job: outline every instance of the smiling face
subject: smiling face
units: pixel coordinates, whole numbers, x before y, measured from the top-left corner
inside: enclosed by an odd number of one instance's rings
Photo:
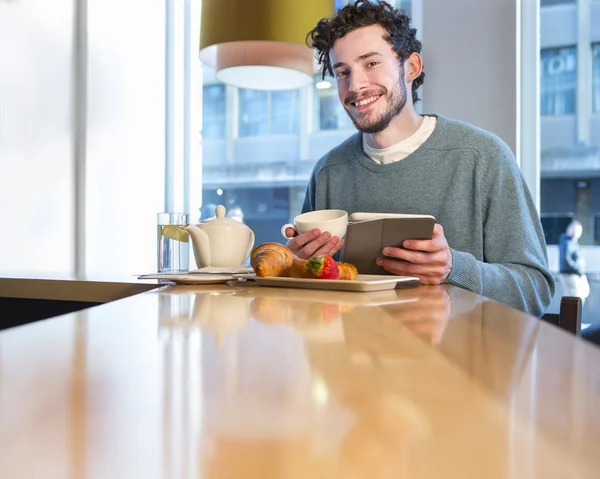
[[[408,101],[412,104],[412,99],[407,96],[407,84],[404,67],[400,62],[390,43],[384,39],[386,31],[378,24],[354,30],[335,42],[330,52],[330,58],[337,84],[339,97],[345,109],[354,123],[357,129],[365,133],[377,133],[384,130],[396,116],[403,111]]]

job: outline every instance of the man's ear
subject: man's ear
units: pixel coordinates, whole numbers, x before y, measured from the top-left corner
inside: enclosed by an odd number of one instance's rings
[[[406,81],[410,82],[414,80],[421,74],[423,66],[422,61],[422,57],[418,53],[414,52],[408,57],[405,63]]]

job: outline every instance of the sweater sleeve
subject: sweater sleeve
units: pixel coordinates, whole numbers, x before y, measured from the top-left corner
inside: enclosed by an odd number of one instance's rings
[[[555,286],[553,277],[548,268],[546,247],[540,220],[525,182],[508,146],[499,140],[492,146],[490,158],[480,158],[478,166],[480,181],[480,195],[484,195],[481,201],[483,222],[483,261],[477,260],[472,254],[452,249],[453,266],[447,282],[499,301],[532,315],[541,316],[549,305],[553,297]]]

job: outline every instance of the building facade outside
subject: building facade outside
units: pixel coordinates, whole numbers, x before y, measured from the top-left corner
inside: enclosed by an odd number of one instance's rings
[[[558,238],[572,218],[579,220],[584,226],[583,236],[580,240],[587,260],[587,268],[594,276],[600,273],[600,0],[541,0],[540,103],[541,127],[541,217],[549,249],[550,264],[553,270],[558,269]]]

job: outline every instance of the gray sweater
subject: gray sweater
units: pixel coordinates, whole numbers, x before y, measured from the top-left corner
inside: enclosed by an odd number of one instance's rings
[[[438,116],[437,124],[431,136],[414,152],[400,161],[389,164],[377,164],[363,153],[361,133],[357,133],[329,152],[317,163],[310,179],[303,206],[303,212],[324,209],[342,209],[351,214],[359,211],[433,215],[442,226],[452,253],[453,266],[446,282],[464,288],[536,316],[543,314],[551,301],[556,286],[548,267],[546,247],[539,217],[513,154],[507,145],[494,134],[465,123]]]

